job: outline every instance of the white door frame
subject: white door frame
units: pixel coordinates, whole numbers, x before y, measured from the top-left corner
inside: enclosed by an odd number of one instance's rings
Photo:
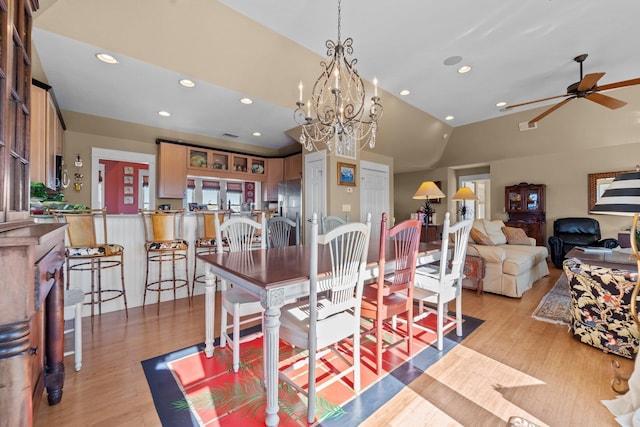
[[[147,154],[135,152],[106,149],[94,147],[91,150],[91,165],[92,169],[91,186],[91,204],[92,208],[98,208],[100,205],[98,190],[98,180],[99,160],[107,160],[128,162],[139,163],[148,165],[149,181],[149,186],[150,208],[155,210],[156,202],[156,156],[152,154]]]

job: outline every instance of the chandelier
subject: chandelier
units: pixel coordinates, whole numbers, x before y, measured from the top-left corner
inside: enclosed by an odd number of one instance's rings
[[[302,126],[300,144],[309,151],[318,150],[320,144],[324,144],[329,152],[345,157],[356,158],[356,150],[361,150],[367,147],[374,148],[378,122],[383,112],[377,92],[377,79],[373,80],[374,90],[370,106],[366,106],[364,84],[356,68],[357,59],[350,59],[353,52],[353,41],[351,37],[341,42],[341,1],[338,0],[338,33],[337,42],[328,39],[325,44],[327,48],[327,59],[321,62],[322,72],[313,87],[310,100],[303,102],[303,84],[299,83],[299,98],[294,114],[295,122]]]

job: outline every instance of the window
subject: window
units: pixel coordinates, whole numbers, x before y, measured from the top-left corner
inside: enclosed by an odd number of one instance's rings
[[[242,184],[233,182],[227,182],[227,188],[226,190],[228,207],[235,212],[240,212],[242,205],[242,195],[243,197],[242,188]]]
[[[193,204],[199,206],[205,205],[210,209],[216,210],[220,208],[220,181],[203,178],[188,178],[187,183],[186,204],[188,205]]]

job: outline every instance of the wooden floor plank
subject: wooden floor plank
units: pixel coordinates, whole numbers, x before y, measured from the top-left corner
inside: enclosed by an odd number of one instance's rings
[[[486,293],[480,296],[466,289],[463,294],[463,313],[485,320],[482,326],[369,418],[362,426],[408,426],[417,417],[430,420],[437,425],[503,426],[511,415],[528,416],[542,425],[557,426],[582,425],[615,426],[613,418],[599,400],[615,397],[609,384],[612,377],[611,360],[618,360],[627,373],[634,367],[631,360],[608,354],[579,342],[568,333],[567,327],[534,320],[530,315],[560,275],[560,270],[550,266],[551,274],[539,281],[519,300]],[[199,294],[190,308],[187,299],[162,303],[159,316],[154,305],[129,310],[129,319],[121,312],[108,313],[96,318],[93,334],[88,317],[83,320],[84,360],[81,372],[73,371],[73,356],[65,357],[66,377],[62,402],[55,406],[48,406],[45,399],[36,413],[35,426],[85,425],[90,426],[160,426],[140,361],[202,342],[204,338],[204,298]]]

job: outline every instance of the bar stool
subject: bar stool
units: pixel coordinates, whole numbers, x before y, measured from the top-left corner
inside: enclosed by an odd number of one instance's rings
[[[190,300],[188,265],[188,243],[184,239],[184,210],[139,210],[143,221],[145,235],[146,265],[145,286],[143,298],[143,307],[145,306],[147,291],[158,292],[157,314],[159,314],[161,292],[172,290],[175,302],[177,289],[186,287],[188,297]],[[149,280],[149,270],[153,262],[158,264],[158,279],[153,281]],[[184,278],[176,278],[176,261],[184,260]],[[171,262],[172,274],[170,278],[163,278],[163,266],[164,262]],[[168,283],[172,285],[163,287],[163,283]]]
[[[91,325],[93,333],[94,319],[94,306],[98,304],[98,313],[101,314],[102,303],[122,297],[124,301],[125,312],[128,319],[126,292],[124,280],[123,256],[124,250],[123,245],[108,243],[106,209],[87,209],[85,210],[56,210],[50,211],[57,222],[67,223],[67,236],[68,244],[65,250],[66,261],[66,289],[70,289],[71,272],[90,272],[91,290],[83,295],[90,295],[90,300],[87,304],[91,306]],[[121,289],[103,289],[102,284],[102,271],[106,269],[120,266]],[[101,221],[102,240],[98,239],[97,234],[98,228],[96,224]],[[113,295],[106,298],[103,295]]]
[[[191,299],[195,294],[195,282],[205,284],[205,273],[197,274],[198,259],[197,254],[211,254],[216,252],[216,241],[217,235],[214,217],[216,214],[221,225],[224,221],[226,215],[222,212],[216,212],[205,210],[194,210],[196,217],[196,228],[197,236],[194,245],[194,269],[191,293]]]

